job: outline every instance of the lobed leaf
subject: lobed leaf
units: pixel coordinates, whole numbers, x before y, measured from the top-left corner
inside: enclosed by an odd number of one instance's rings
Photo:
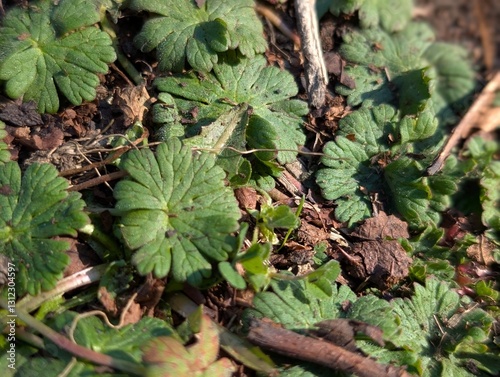
[[[409,373],[425,376],[448,376],[443,371],[447,369],[455,370],[456,375],[470,375],[466,365],[473,365],[484,370],[496,370],[493,361],[495,351],[490,348],[488,333],[492,330],[493,318],[482,309],[464,310],[458,295],[448,284],[429,278],[424,285],[415,284],[414,294],[411,299],[396,298],[389,302],[370,293],[358,299],[351,290],[345,286],[338,288],[334,281],[331,282],[332,292],[331,298],[320,302],[312,292],[312,288],[299,281],[281,281],[272,283],[273,292],[258,293],[254,298],[254,308],[245,310],[244,323],[255,317],[266,317],[289,329],[299,332],[304,332],[319,322],[339,318],[355,319],[381,329],[386,343],[385,347],[360,339],[355,344],[364,352],[382,363],[394,363],[407,367]],[[309,367],[305,364],[296,367],[306,374]],[[347,306],[347,310],[341,309]]]
[[[58,177],[58,173],[54,166],[47,164],[34,164],[29,166],[21,178],[21,171],[16,162],[7,162],[0,166],[0,233],[0,252],[10,258],[15,265],[18,272],[16,276],[17,293],[20,297],[26,293],[36,295],[42,290],[51,290],[62,276],[63,271],[69,262],[69,258],[64,252],[70,247],[66,241],[52,239],[52,237],[65,235],[76,236],[78,230],[90,221],[87,216],[82,210],[85,204],[80,198],[80,193],[67,193],[68,183],[65,179]]]
[[[236,105],[248,104],[253,110],[246,133],[247,143],[250,148],[287,149],[293,151],[278,151],[277,158],[280,163],[292,162],[296,156],[295,150],[306,141],[302,128],[302,117],[308,113],[308,105],[302,101],[289,99],[297,95],[298,89],[292,75],[275,67],[267,67],[264,56],[257,56],[252,59],[243,58],[234,53],[223,57],[212,73],[201,76],[192,73],[157,79],[154,84],[160,91],[170,93],[174,98],[179,111],[184,114],[192,114],[192,109],[196,108],[196,113],[189,122],[197,125],[186,129],[186,137],[199,133],[200,128],[209,124]],[[259,159],[266,161],[274,158],[276,154],[267,152],[258,154]]]
[[[5,130],[5,124],[4,122],[0,120],[0,165],[10,160],[11,155],[9,151],[8,145],[5,143],[3,139],[7,136],[7,132]]]
[[[413,5],[411,0],[338,0],[331,1],[330,12],[335,15],[339,15],[340,13],[351,14],[358,10],[359,14],[360,23],[363,28],[367,28],[380,26],[388,31],[402,30],[411,19]]]
[[[427,178],[423,177],[423,166],[417,159],[406,157],[405,153],[420,153],[424,155],[434,153],[443,139],[438,130],[438,122],[432,111],[425,109],[417,115],[407,115],[401,118],[401,113],[390,105],[382,104],[371,108],[363,107],[341,119],[335,140],[326,144],[323,150],[325,155],[322,159],[322,164],[327,167],[318,170],[316,181],[322,191],[322,195],[329,200],[335,200],[336,205],[335,214],[339,221],[347,222],[349,226],[371,215],[371,206],[370,194],[383,192],[389,195],[389,200],[393,206],[409,223],[414,228],[423,228],[429,223],[437,224],[440,218],[439,212],[444,211],[450,203],[449,197],[458,189],[451,177],[446,175],[435,176]]]
[[[107,73],[108,65],[117,58],[109,36],[92,25],[99,21],[99,14],[93,1],[89,0],[62,0],[56,3],[45,1],[39,1],[28,9],[14,8],[7,13],[0,31],[0,46],[6,48],[0,56],[0,80],[5,80],[5,93],[12,98],[18,98],[22,96],[24,101],[34,100],[38,105],[38,111],[53,113],[59,109],[59,91],[74,105],[80,104],[85,100],[93,100],[96,95],[95,89],[99,83],[98,73]]]
[[[265,51],[267,44],[263,36],[263,28],[253,9],[253,2],[248,0],[235,0],[230,2],[221,0],[207,0],[199,4],[190,0],[169,0],[165,1],[133,0],[130,4],[131,9],[148,11],[154,15],[144,25],[141,31],[134,40],[135,44],[143,51],[149,52],[156,48],[160,71],[183,71],[186,61],[193,69],[207,72],[212,70],[219,60],[219,53],[237,49],[243,55],[253,59],[256,53],[261,53]]]
[[[212,154],[204,153],[193,156],[190,148],[183,146],[178,139],[170,139],[158,146],[156,154],[147,149],[130,152],[122,163],[122,168],[128,172],[129,176],[117,184],[114,193],[117,200],[116,209],[120,215],[120,230],[126,244],[135,251],[133,261],[142,275],[153,271],[156,277],[163,277],[170,273],[176,281],[187,281],[196,286],[211,275],[211,263],[225,261],[233,248],[234,241],[231,233],[237,231],[240,213],[232,191],[224,185],[224,171],[215,164],[215,158]]]
[[[427,102],[440,121],[446,123],[454,123],[454,111],[461,109],[475,87],[474,74],[468,61],[466,51],[458,46],[435,42],[432,30],[425,24],[412,22],[400,31],[392,33],[379,29],[356,30],[344,36],[344,42],[339,50],[345,59],[359,65],[354,67],[348,66],[345,72],[356,80],[356,88],[350,89],[339,85],[336,90],[341,94],[348,95],[348,104],[355,105],[371,106],[383,103],[398,103],[404,114],[414,114],[424,108]],[[390,83],[397,89],[398,93],[391,93]],[[451,60],[458,63],[451,65]]]
[[[500,234],[500,215],[499,211],[500,201],[500,193],[498,189],[500,184],[500,161],[492,161],[485,169],[482,177],[480,181],[481,187],[481,197],[480,197],[483,209],[482,218],[483,224],[489,227],[491,231],[491,234]]]

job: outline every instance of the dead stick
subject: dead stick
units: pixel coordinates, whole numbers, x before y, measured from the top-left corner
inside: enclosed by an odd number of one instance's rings
[[[479,25],[479,29],[481,40],[483,47],[483,55],[484,63],[488,71],[491,71],[494,65],[496,52],[496,45],[493,37],[491,25],[488,23],[483,9],[484,5],[484,1],[479,0],[475,0],[473,3],[474,14]]]
[[[78,174],[92,169],[96,169],[112,163],[117,159],[124,153],[132,148],[127,146],[117,150],[112,154],[104,160],[92,163],[88,165],[83,166],[79,168],[69,169],[59,172],[59,176],[63,177]]]
[[[354,374],[361,377],[410,377],[411,375],[403,369],[390,365],[383,365],[378,363],[372,359],[346,350],[345,349],[323,340],[305,336],[296,333],[276,326],[271,323],[254,319],[251,324],[250,333],[246,336],[251,342],[261,347],[286,356],[293,358],[315,363],[332,369]]]
[[[445,161],[455,146],[461,139],[466,137],[470,130],[474,127],[483,111],[490,105],[494,98],[494,95],[500,86],[500,72],[497,72],[493,79],[488,83],[469,110],[456,127],[438,156],[434,161],[427,169],[427,175],[434,175],[442,169]]]
[[[267,19],[286,36],[291,39],[295,46],[300,47],[300,39],[298,35],[288,27],[284,21],[270,8],[259,3],[255,3],[255,10],[260,14]]]
[[[80,184],[75,185],[68,188],[68,191],[78,191],[92,187],[98,185],[102,183],[107,182],[124,177],[125,176],[129,174],[127,172],[122,170],[123,171],[119,171],[111,173],[91,179],[84,182]]]
[[[295,5],[298,30],[301,39],[302,51],[305,61],[305,73],[310,105],[317,108],[321,107],[325,101],[326,89],[328,82],[328,75],[323,57],[319,33],[318,20],[316,12],[314,0],[295,0]]]

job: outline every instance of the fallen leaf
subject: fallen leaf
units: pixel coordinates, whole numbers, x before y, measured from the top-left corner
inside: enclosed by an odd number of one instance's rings
[[[0,107],[0,120],[1,120],[15,126],[21,127],[26,126],[34,126],[43,124],[41,116],[37,111],[37,106],[35,102],[31,101],[24,103],[19,103],[19,101],[10,101],[2,107]]]
[[[408,230],[408,224],[392,214],[388,216],[385,212],[379,212],[377,216],[368,219],[351,234],[351,235],[368,240],[408,238],[410,237]]]
[[[479,235],[477,238],[478,243],[473,244],[467,248],[467,256],[471,259],[487,266],[495,263],[495,259],[493,256],[493,252],[496,248],[495,244],[483,235]]]
[[[409,267],[412,261],[398,241],[394,240],[382,241],[376,241],[374,240],[355,243],[347,259],[347,272],[354,278],[364,281],[368,281],[380,289],[384,290],[399,282],[407,276],[409,272]]]

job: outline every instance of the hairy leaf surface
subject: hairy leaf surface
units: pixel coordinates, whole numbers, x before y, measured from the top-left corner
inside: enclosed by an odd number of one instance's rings
[[[391,301],[381,299],[372,294],[357,298],[349,288],[332,283],[332,297],[327,300],[316,299],[302,281],[281,281],[272,283],[273,292],[258,293],[254,298],[254,308],[245,311],[244,322],[256,317],[266,317],[282,325],[288,329],[300,332],[313,328],[314,324],[328,319],[347,318],[359,320],[380,328],[387,343],[385,348],[365,340],[357,340],[356,345],[369,355],[382,363],[393,363],[406,366],[409,372],[423,376],[448,376],[444,370],[452,368],[459,375],[470,376],[466,363],[471,363],[483,370],[495,370],[493,345],[488,341],[488,332],[492,329],[493,318],[480,308],[464,310],[458,295],[445,283],[429,278],[424,285],[415,284],[414,294],[411,299],[397,298]],[[472,341],[478,342],[482,347],[471,348]],[[295,368],[309,370],[306,363]]]
[[[156,48],[160,71],[183,71],[186,60],[193,69],[209,72],[218,62],[218,54],[225,51],[238,49],[241,54],[250,58],[265,51],[267,44],[264,38],[262,25],[253,8],[253,2],[248,0],[235,0],[231,1],[217,0],[208,0],[201,3],[185,0],[169,0],[165,1],[155,0],[133,0],[130,5],[131,9],[148,11],[154,15],[144,25],[142,31],[135,37],[135,44],[143,51],[149,52]]]
[[[93,100],[96,95],[95,89],[99,83],[98,73],[107,73],[109,63],[115,61],[116,57],[109,35],[92,26],[99,21],[99,14],[93,1],[89,0],[62,0],[56,3],[41,0],[27,10],[17,6],[7,13],[0,31],[0,80],[5,81],[5,90],[7,95],[16,99],[22,96],[24,101],[34,100],[38,105],[38,112],[55,113],[59,107],[58,92],[62,93],[72,104],[79,105],[85,100]]]
[[[305,138],[302,128],[302,117],[308,113],[308,107],[305,102],[289,98],[297,95],[298,89],[293,77],[290,73],[280,70],[276,67],[266,67],[266,62],[264,56],[257,56],[251,59],[242,58],[236,54],[226,55],[214,68],[214,72],[206,75],[200,76],[193,73],[157,79],[154,83],[160,91],[167,92],[174,96],[176,104],[181,113],[191,116],[190,123],[197,123],[186,130],[186,136],[191,136],[197,134],[201,127],[211,123],[225,111],[230,110],[233,106],[246,103],[253,109],[253,113],[250,117],[246,135],[248,144],[251,148],[282,149],[297,150],[298,146],[304,144]],[[296,153],[292,151],[280,151],[277,155],[279,163],[286,163],[295,160]],[[274,158],[274,153],[258,155],[261,160],[268,160]],[[196,113],[192,111],[195,107]]]
[[[63,271],[69,262],[69,258],[64,252],[69,249],[69,243],[62,240],[56,240],[51,237],[67,235],[76,236],[78,230],[89,222],[88,216],[83,212],[84,203],[80,198],[80,193],[67,193],[68,182],[59,176],[55,167],[49,164],[34,164],[29,166],[21,178],[21,171],[17,163],[13,161],[0,165],[0,252],[10,258],[17,270],[16,281],[16,292],[20,297],[26,293],[36,295],[42,290],[51,290],[62,276]]]
[[[211,262],[226,260],[235,243],[230,233],[237,231],[240,213],[232,191],[224,185],[225,172],[215,164],[215,155],[208,153],[203,153],[193,156],[190,148],[183,146],[179,140],[171,139],[157,147],[156,155],[149,149],[130,152],[122,163],[122,168],[128,172],[129,176],[117,184],[114,194],[117,201],[116,208],[121,216],[121,233],[127,245],[136,251],[132,259],[141,274],[152,272],[158,277],[163,277],[170,273],[178,281],[187,281],[196,286],[211,275]]]

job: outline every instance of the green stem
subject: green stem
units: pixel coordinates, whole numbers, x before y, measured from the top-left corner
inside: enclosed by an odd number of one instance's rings
[[[103,261],[110,261],[119,260],[124,257],[122,250],[114,237],[110,234],[102,231],[102,225],[96,215],[90,214],[92,223],[86,226],[79,231],[85,235],[87,242],[94,250]]]
[[[123,53],[117,39],[116,33],[112,25],[109,21],[106,14],[106,8],[103,6],[101,6],[100,11],[100,23],[102,28],[110,37],[112,41],[112,44],[117,56],[117,59],[120,64],[127,73],[134,83],[138,86],[144,83],[145,80]]]
[[[18,307],[16,309],[16,315],[18,319],[22,321],[30,327],[35,330],[54,343],[60,348],[81,359],[86,360],[98,365],[108,366],[109,367],[132,374],[141,376],[145,374],[145,367],[143,366],[129,361],[116,359],[108,355],[102,354],[81,346],[71,341],[43,323],[37,320],[24,310]],[[4,299],[0,299],[0,304],[4,309],[8,309],[7,303]]]
[[[53,299],[65,293],[75,289],[98,281],[106,270],[109,264],[100,265],[88,268],[65,278],[58,282],[55,288],[50,291],[43,292],[36,296],[27,295],[16,303],[16,310],[23,310],[29,313],[30,312],[36,309],[43,303]]]

